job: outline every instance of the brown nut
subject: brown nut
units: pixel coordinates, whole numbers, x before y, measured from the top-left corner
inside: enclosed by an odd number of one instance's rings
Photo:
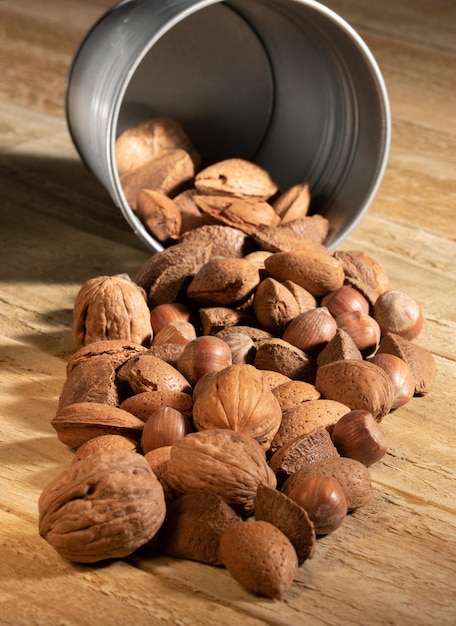
[[[163,407],[170,407],[176,409],[188,417],[192,415],[193,401],[192,396],[187,393],[179,391],[164,389],[158,389],[154,391],[147,391],[136,394],[123,401],[120,407],[139,418],[145,423],[149,416],[157,409]]]
[[[259,283],[259,273],[255,266],[244,259],[214,257],[203,265],[193,278],[188,287],[187,294],[190,299],[203,306],[236,307],[246,302]]]
[[[120,134],[115,143],[116,164],[119,174],[122,175],[128,171],[137,167],[148,161],[152,158],[161,156],[167,151],[178,149],[182,149],[188,152],[197,167],[200,161],[200,157],[180,124],[175,120],[164,117],[154,117],[127,129]]]
[[[341,417],[331,430],[331,438],[340,455],[346,457],[352,458],[367,466],[369,466],[381,460],[387,451],[387,443],[385,434],[380,424],[373,418],[372,414],[364,410],[353,410]]]
[[[431,391],[435,377],[437,368],[435,359],[432,353],[428,350],[398,335],[391,333],[387,333],[381,340],[377,353],[378,354],[386,353],[395,355],[405,361],[409,367],[415,380],[415,393],[418,395],[425,395]]]
[[[380,295],[376,301],[373,308],[373,315],[380,327],[382,334],[393,333],[409,340],[415,339],[421,331],[424,320],[422,310],[417,301],[407,294],[401,291],[395,290],[388,290]]]
[[[293,380],[276,387],[273,392],[280,404],[282,412],[284,412],[309,400],[316,400],[320,398],[320,394],[313,384],[303,381],[297,380]]]
[[[260,520],[251,522],[239,522],[228,527],[221,536],[219,549],[222,561],[228,571],[237,582],[251,592],[272,598],[281,599],[286,595],[290,588],[298,569],[298,561],[296,552],[290,540],[277,528],[268,522]]]
[[[356,460],[345,457],[340,457],[332,459],[322,460],[305,466],[287,479],[282,488],[283,491],[287,496],[293,488],[300,482],[309,478],[314,477],[328,476],[335,479],[341,486],[344,492],[347,504],[347,510],[351,511],[364,506],[369,503],[373,495],[373,490],[369,471],[365,465]]]
[[[268,277],[260,282],[255,291],[253,302],[253,309],[258,320],[263,328],[272,333],[281,335],[290,321],[300,313],[300,308],[296,299],[289,289],[284,285],[272,278]]]
[[[191,433],[173,445],[167,469],[167,480],[177,495],[192,491],[204,489],[217,494],[236,511],[245,517],[252,514],[255,495],[259,483],[265,483],[275,488],[276,483],[275,476],[266,463],[265,455],[259,444],[249,436],[226,429],[215,429]]]
[[[272,253],[283,252],[299,252],[304,250],[324,254],[329,254],[329,252],[320,241],[317,228],[315,233],[311,228],[299,230],[292,227],[294,221],[284,226],[280,225],[276,226],[267,226],[261,225],[255,231],[251,233],[252,237],[261,249]],[[315,216],[304,218],[309,221],[313,221]],[[326,223],[325,219],[320,219]],[[301,223],[305,220],[299,220]]]
[[[152,235],[160,242],[167,242],[178,239],[181,230],[182,220],[180,210],[173,200],[160,191],[149,189],[142,189],[138,195],[136,209],[136,214]]]
[[[337,326],[348,334],[362,354],[367,355],[374,353],[379,343],[381,336],[380,328],[376,320],[371,316],[359,310],[347,311],[340,314],[335,318]]]
[[[245,257],[247,253],[253,249],[253,244],[249,235],[238,228],[227,224],[213,223],[208,223],[188,231],[183,234],[180,239],[181,242],[188,245],[212,245],[213,252],[218,256],[232,258],[241,258]],[[215,221],[215,218],[201,212],[201,214],[206,220]]]
[[[281,223],[284,224],[290,221],[301,218],[307,215],[311,200],[310,187],[309,182],[295,184],[279,195],[279,196],[272,204],[274,209],[281,219]]]
[[[290,280],[305,288],[316,297],[323,296],[343,285],[344,275],[342,264],[332,255],[325,253],[309,251],[303,252],[277,252],[265,259],[265,268],[269,275],[281,282]]]
[[[292,441],[297,437],[310,433],[318,428],[330,428],[337,422],[339,418],[350,410],[348,406],[338,401],[324,398],[323,399],[311,400],[304,402],[293,408],[283,413],[280,427],[271,444],[271,451],[275,451]]]
[[[362,360],[363,356],[351,337],[347,332],[339,328],[338,327],[334,336],[317,356],[317,366],[320,367],[330,362],[348,359],[355,359]]]
[[[306,465],[322,459],[337,458],[339,454],[335,446],[327,429],[323,427],[318,427],[310,432],[298,436],[282,446],[274,452],[269,461],[269,465],[276,475],[278,484],[282,484],[291,475]]]
[[[180,320],[176,320],[164,325],[155,336],[152,342],[152,347],[161,346],[168,343],[185,346],[190,342],[196,338],[196,331],[194,326],[188,321]]]
[[[160,528],[165,516],[165,502],[163,489],[144,457],[135,452],[123,450],[97,452],[72,465],[53,480],[42,492],[39,499],[39,533],[64,558],[81,563],[92,563],[108,559],[126,557],[150,540]]]
[[[389,279],[387,274],[383,267],[374,259],[366,253],[358,250],[352,251],[336,251],[334,254],[335,258],[342,264],[346,280],[355,281],[360,285],[364,285],[378,294],[380,294],[389,289]]]
[[[136,441],[123,435],[113,434],[105,434],[88,440],[80,446],[78,448],[73,458],[72,463],[75,463],[80,461],[91,454],[106,450],[128,450],[137,452],[139,449],[139,443]]]
[[[156,336],[162,328],[172,322],[181,321],[190,322],[192,317],[192,312],[189,307],[180,303],[174,302],[172,303],[165,303],[152,308],[150,312],[150,318],[154,336]]]
[[[310,356],[316,358],[334,336],[337,329],[337,323],[326,308],[322,307],[318,307],[299,314],[289,323],[282,335],[282,339],[302,350]]]
[[[211,375],[205,384],[204,389],[199,391],[194,401],[193,414],[193,421],[197,430],[204,430],[218,428],[229,429],[249,436],[257,441],[264,449],[268,449],[280,425],[282,417],[281,409],[278,401],[265,382],[260,371],[248,364],[236,364],[228,367]]]
[[[181,189],[192,181],[194,174],[194,164],[190,156],[184,149],[168,150],[159,156],[154,157],[132,169],[130,169],[121,176],[120,180],[127,203],[135,211],[137,207],[138,199],[142,190],[147,189],[161,192],[166,195],[177,194]]]
[[[194,199],[198,207],[203,212],[225,225],[238,229],[248,235],[256,233],[260,225],[265,224],[276,226],[280,220],[269,203],[255,199],[245,198],[240,198],[225,196],[219,196],[197,195]]]
[[[185,346],[183,351],[179,357],[177,363],[178,370],[185,376],[192,386],[205,374],[219,371],[231,365],[232,363],[231,349],[225,341],[215,336],[203,335],[193,339]]]
[[[235,330],[231,333],[226,335],[224,340],[230,349],[232,364],[252,364],[254,361],[256,353],[256,348],[254,343],[250,336],[243,332],[235,332]]]
[[[149,257],[139,268],[135,277],[135,281],[148,295],[152,287],[166,270],[184,264],[192,267],[195,272],[198,269],[208,261],[212,252],[212,243],[206,243],[203,245],[193,245],[177,244],[169,247]]]
[[[73,448],[77,448],[90,439],[107,434],[119,434],[137,441],[141,436],[144,422],[126,411],[116,407],[92,402],[73,403],[59,411],[51,420],[51,424],[56,431],[58,437],[61,442]]]
[[[204,490],[186,493],[175,499],[168,504],[166,517],[157,537],[158,548],[162,553],[179,558],[188,559],[213,565],[223,565],[219,553],[219,546],[220,538],[225,529],[241,520],[232,508],[217,494]]]
[[[361,292],[349,285],[343,285],[342,287],[328,294],[322,298],[321,305],[327,308],[331,314],[335,317],[343,313],[351,311],[361,311],[366,314],[370,314],[370,306],[368,301]]]
[[[315,528],[316,535],[326,535],[338,529],[344,521],[347,514],[347,503],[342,486],[333,478],[329,476],[313,476],[297,482],[293,488],[288,491],[288,497],[302,507],[307,513]]]
[[[194,430],[190,421],[186,416],[175,408],[167,407],[162,407],[155,410],[148,418],[144,425],[141,437],[141,448],[144,454],[154,449],[172,445]]]
[[[253,312],[227,307],[213,306],[215,307],[207,307],[199,309],[199,313],[202,327],[202,334],[209,335],[217,335],[221,332],[220,338],[226,339],[225,335],[229,334],[233,330],[236,332],[245,332],[244,328],[239,328],[240,325],[251,323],[254,319]],[[235,325],[236,329],[232,329]]]
[[[295,379],[308,382],[312,382],[315,380],[316,368],[315,360],[303,351],[288,342],[278,338],[266,339],[257,343],[254,364],[256,368],[265,371],[274,371],[285,376],[289,379]]]
[[[404,360],[393,354],[380,353],[375,355],[369,360],[374,364],[381,367],[389,376],[393,386],[394,398],[392,409],[405,405],[414,395],[416,385],[414,377],[409,366]]]
[[[315,386],[325,398],[336,400],[348,406],[351,410],[358,409],[363,409],[370,412],[378,422],[392,409],[394,398],[394,391],[390,378],[382,368],[367,361],[355,359],[347,359],[329,363],[318,368],[316,377]]]
[[[213,164],[200,171],[195,177],[195,187],[200,194],[212,195],[231,195],[235,196],[256,198],[261,200],[265,200],[274,195],[278,188],[277,184],[272,180],[268,172],[259,166],[247,160],[238,158],[230,158]]]
[[[177,391],[191,394],[192,390],[191,386],[187,380],[177,369],[160,358],[149,354],[145,354],[131,359],[119,370],[118,375],[122,380],[129,385],[134,395],[135,394],[147,391],[163,390]]]
[[[295,548],[298,559],[299,566],[306,560],[313,557],[315,551],[316,539],[315,528],[306,511],[300,506],[283,493],[269,486],[261,484],[258,488],[254,503],[254,515],[256,520],[268,522],[280,530],[290,541]]]
[[[82,285],[75,299],[73,310],[73,337],[74,345],[78,348],[91,342],[108,339],[116,339],[129,341],[148,346],[152,337],[151,319],[144,292],[132,281],[124,275],[117,276],[101,276],[90,279]]]
[[[114,406],[118,406],[122,399],[122,393],[117,380],[116,369],[129,357],[125,356],[120,358],[112,355],[100,353],[73,363],[68,367],[69,371],[62,388],[58,404],[58,412],[68,405],[81,402],[94,402]]]

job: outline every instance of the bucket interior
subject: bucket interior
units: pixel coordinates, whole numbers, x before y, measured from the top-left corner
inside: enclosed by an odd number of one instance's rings
[[[332,248],[350,231],[372,199],[384,168],[389,138],[386,96],[381,78],[368,50],[358,36],[336,15],[317,3],[292,0],[234,0],[200,5],[181,15],[147,50],[128,81],[119,110],[116,134],[150,117],[165,116],[179,120],[206,163],[234,156],[249,159],[267,169],[283,191],[296,183],[309,181],[312,195],[311,211],[325,215],[330,220],[330,231],[326,244]]]

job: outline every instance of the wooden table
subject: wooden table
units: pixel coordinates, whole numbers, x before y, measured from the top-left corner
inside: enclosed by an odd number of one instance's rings
[[[128,272],[131,276],[150,254],[135,237],[96,179],[83,167],[70,140],[64,118],[64,91],[67,69],[76,47],[85,32],[112,3],[106,0],[5,0],[0,2],[0,339],[0,471],[2,483],[0,498],[0,624],[14,626],[151,624],[340,625],[346,624],[443,626],[454,622],[456,559],[455,537],[456,347],[456,5],[453,0],[386,0],[376,3],[359,0],[332,0],[327,3],[358,30],[372,50],[384,74],[390,98],[393,123],[391,154],[385,177],[370,210],[341,247],[345,249],[364,249],[386,267],[393,286],[415,296],[425,311],[425,328],[416,342],[434,352],[439,371],[431,394],[415,399],[383,421],[390,445],[388,455],[371,470],[375,491],[373,502],[348,518],[337,532],[319,541],[315,558],[304,564],[285,602],[259,599],[243,591],[225,570],[168,558],[147,559],[137,556],[105,566],[77,567],[61,559],[37,533],[37,500],[42,488],[70,462],[73,453],[58,442],[50,423],[65,376],[65,363],[73,349],[71,339],[72,302],[82,282],[95,275]]]

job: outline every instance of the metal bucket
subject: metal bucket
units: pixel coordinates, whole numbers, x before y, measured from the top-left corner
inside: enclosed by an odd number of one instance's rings
[[[123,130],[150,117],[163,116],[178,120],[206,161],[235,157],[250,159],[266,169],[283,190],[299,182],[309,181],[312,194],[311,212],[327,216],[331,228],[325,244],[331,249],[347,236],[369,206],[379,186],[388,159],[391,125],[388,97],[379,67],[362,38],[338,15],[318,2],[299,0],[168,0],[123,0],[106,13],[86,35],[75,56],[69,72],[66,96],[67,123],[74,143],[84,163],[102,183],[139,238],[155,252],[163,246],[151,236],[125,200],[115,162],[115,140]]]

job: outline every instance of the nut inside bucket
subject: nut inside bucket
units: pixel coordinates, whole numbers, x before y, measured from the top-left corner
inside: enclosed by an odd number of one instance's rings
[[[126,202],[115,165],[115,140],[125,128],[152,116],[170,117],[179,121],[205,160],[216,160],[236,156],[252,160],[267,170],[283,190],[297,183],[309,181],[312,194],[311,212],[322,213],[330,221],[330,230],[326,243],[332,249],[350,232],[369,205],[376,192],[386,164],[390,137],[390,122],[388,101],[382,77],[370,51],[355,31],[336,14],[317,2],[294,0],[233,0],[229,2],[182,2],[158,7],[152,2],[124,2],[100,24],[98,36],[95,28],[76,59],[68,94],[68,120],[75,142],[89,166],[104,184],[136,233],[150,247],[156,250],[162,248],[148,233]],[[97,101],[88,112],[94,131],[91,136],[80,127],[87,124],[83,109],[90,89],[81,92],[88,73]],[[109,67],[87,68],[98,44],[98,56]],[[112,49],[119,42],[124,53],[113,59]]]

